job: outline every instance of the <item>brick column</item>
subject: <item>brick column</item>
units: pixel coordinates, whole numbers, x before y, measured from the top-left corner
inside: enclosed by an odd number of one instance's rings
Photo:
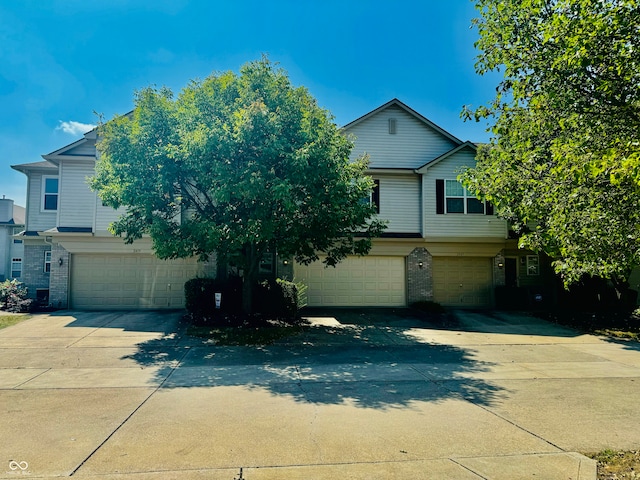
[[[69,291],[70,267],[70,254],[61,245],[53,245],[51,251],[51,263],[49,304],[54,308],[65,309],[69,307],[68,303]],[[62,264],[59,263],[62,259]]]
[[[433,295],[432,255],[424,248],[420,247],[413,250],[406,259],[407,289],[407,304],[410,305],[415,302],[422,301],[433,301]]]
[[[28,297],[35,299],[37,289],[49,289],[50,273],[44,272],[44,252],[50,250],[51,246],[43,243],[39,244],[28,244],[24,243],[23,267],[21,280],[28,289]]]

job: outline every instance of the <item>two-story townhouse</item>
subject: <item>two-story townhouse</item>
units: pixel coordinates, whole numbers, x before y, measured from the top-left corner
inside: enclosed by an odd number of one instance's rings
[[[369,173],[377,183],[371,199],[377,206],[380,217],[389,223],[383,238],[375,239],[371,253],[364,257],[349,257],[335,268],[326,268],[319,261],[305,267],[271,255],[261,266],[265,273],[301,280],[308,285],[308,303],[312,306],[405,306],[416,301],[427,300],[458,307],[486,307],[494,304],[494,287],[540,276],[539,258],[518,252],[513,241],[508,239],[507,224],[493,215],[491,207],[471,196],[456,179],[460,169],[474,165],[476,145],[458,139],[396,99],[344,126],[344,131],[355,138],[354,158],[364,153],[370,154]],[[75,142],[42,157],[46,161],[12,167],[28,176],[27,219],[23,236],[24,252],[23,279],[34,297],[45,299],[55,308],[97,309],[178,308],[184,306],[183,283],[194,276],[215,274],[215,262],[204,264],[192,259],[164,261],[153,256],[150,239],[145,238],[128,245],[108,232],[108,227],[121,213],[104,205],[88,185],[87,178],[93,174],[96,161],[96,130]]]
[[[294,276],[308,285],[308,301],[311,306],[403,306],[419,301],[433,301],[447,306],[462,307],[487,307],[495,305],[495,287],[541,285],[549,272],[548,264],[530,252],[519,251],[515,240],[509,239],[507,222],[495,216],[491,205],[477,199],[466,190],[456,178],[464,168],[475,166],[476,146],[470,142],[463,142],[395,98],[343,127],[345,132],[355,137],[354,158],[365,153],[370,156],[369,173],[376,183],[375,200],[380,217],[388,221],[388,229],[380,239],[376,239],[369,255],[365,257],[350,257],[335,268],[325,268],[318,262],[308,266],[294,265]]]
[[[23,244],[23,240],[16,235],[24,230],[24,224],[25,208],[14,204],[14,201],[3,196],[0,200],[0,281],[11,279],[22,280]]]
[[[194,276],[207,274],[213,267],[191,259],[164,261],[153,256],[151,241],[146,237],[129,246],[108,231],[108,226],[122,213],[102,204],[96,193],[89,188],[88,179],[95,172],[96,154],[96,131],[92,130],[75,142],[42,157],[46,161],[12,166],[15,170],[25,173],[28,180],[26,225],[22,237],[24,245],[23,281],[29,289],[30,296],[57,308],[98,309],[179,308],[184,305],[184,282]]]

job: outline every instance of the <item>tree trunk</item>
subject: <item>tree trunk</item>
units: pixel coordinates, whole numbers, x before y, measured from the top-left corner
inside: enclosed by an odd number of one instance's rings
[[[246,264],[246,268],[243,276],[242,297],[242,305],[243,313],[248,314],[253,312],[253,298],[254,288],[258,279],[259,266],[261,255],[257,251],[255,245],[248,245],[243,248]]]
[[[243,276],[242,297],[242,307],[243,313],[248,314],[252,313],[253,303],[253,283],[247,275]]]

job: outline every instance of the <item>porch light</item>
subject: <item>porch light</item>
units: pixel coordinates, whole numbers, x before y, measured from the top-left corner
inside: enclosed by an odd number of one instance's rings
[[[499,262],[497,266],[498,266],[499,269],[502,269],[504,265],[502,262]]]
[[[421,270],[423,267],[423,262],[421,261],[418,262],[418,266]]]
[[[290,263],[289,262],[288,260],[283,260],[283,265],[286,266]]]
[[[63,259],[61,256],[58,261],[59,266],[62,266],[63,264]]]

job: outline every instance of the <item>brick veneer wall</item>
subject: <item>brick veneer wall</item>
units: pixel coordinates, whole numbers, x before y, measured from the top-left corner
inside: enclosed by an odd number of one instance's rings
[[[44,252],[51,250],[51,245],[29,245],[25,244],[24,247],[22,282],[27,286],[29,298],[36,298],[36,291],[39,287],[49,289],[50,273],[44,272]],[[53,256],[52,258],[52,269],[53,267]]]
[[[57,308],[68,308],[69,285],[70,267],[70,254],[62,247],[58,245],[52,245],[52,258],[50,278],[50,295],[49,302],[52,307]],[[58,259],[62,259],[62,264],[61,266]]]
[[[432,255],[424,248],[420,247],[413,250],[406,259],[407,285],[407,304],[410,305],[415,302],[420,301],[433,301],[433,295]],[[418,264],[422,261],[422,267]]]

